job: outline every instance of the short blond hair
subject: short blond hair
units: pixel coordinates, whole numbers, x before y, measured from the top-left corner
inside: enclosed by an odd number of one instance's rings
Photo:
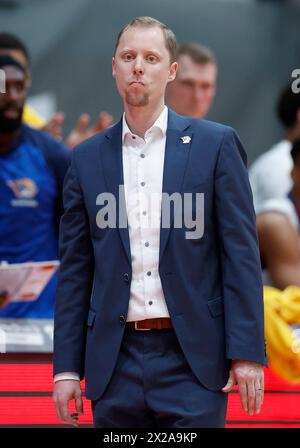
[[[164,35],[166,47],[169,53],[171,63],[177,60],[177,43],[175,35],[172,30],[163,23],[156,19],[148,16],[141,16],[133,19],[127,24],[122,28],[118,35],[115,47],[114,55],[115,54],[120,41],[121,37],[125,31],[131,27],[137,26],[146,27],[152,27],[156,26],[160,28]]]
[[[211,49],[197,42],[186,42],[180,44],[177,48],[177,59],[182,55],[186,55],[190,57],[195,63],[204,65],[210,63],[217,65],[216,57],[215,56]]]

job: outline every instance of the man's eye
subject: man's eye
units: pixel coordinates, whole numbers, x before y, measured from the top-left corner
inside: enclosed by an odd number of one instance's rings
[[[18,83],[15,86],[16,91],[19,92],[19,93],[24,91],[25,89],[25,84],[22,82]]]
[[[187,80],[183,80],[182,79],[181,84],[186,87],[191,88],[195,85],[194,84],[192,81]]]
[[[125,54],[124,56],[124,60],[127,61],[133,60],[132,59],[132,55],[130,54]]]
[[[148,61],[151,62],[155,62],[157,58],[153,55],[149,55],[147,58]]]

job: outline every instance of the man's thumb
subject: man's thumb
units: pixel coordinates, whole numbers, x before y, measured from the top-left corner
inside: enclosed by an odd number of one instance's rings
[[[235,375],[233,371],[231,369],[230,372],[229,378],[227,383],[222,389],[223,392],[228,392],[235,386],[236,382]]]
[[[83,404],[82,395],[81,393],[79,394],[75,397],[76,411],[77,411],[79,415],[83,415]]]

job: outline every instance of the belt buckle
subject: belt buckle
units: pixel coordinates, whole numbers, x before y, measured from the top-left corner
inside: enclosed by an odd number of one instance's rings
[[[149,328],[138,328],[137,325],[139,321],[135,321],[134,324],[135,330],[140,331],[151,331],[151,329]]]

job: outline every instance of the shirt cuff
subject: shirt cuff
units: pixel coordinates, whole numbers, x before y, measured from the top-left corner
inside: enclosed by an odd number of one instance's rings
[[[73,380],[80,381],[80,378],[78,374],[74,372],[63,372],[65,373],[60,373],[55,375],[54,378],[54,383],[55,383],[62,380]]]

